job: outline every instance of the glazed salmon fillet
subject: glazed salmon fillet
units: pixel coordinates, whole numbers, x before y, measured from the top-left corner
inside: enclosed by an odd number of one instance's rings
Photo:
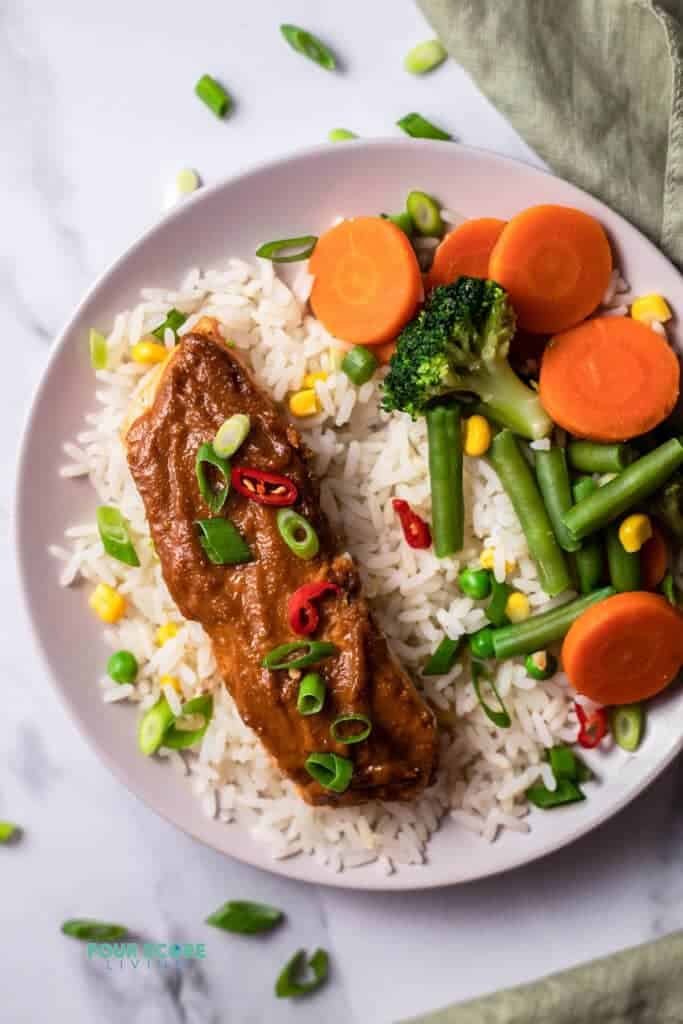
[[[408,801],[416,797],[433,779],[437,765],[438,737],[434,715],[390,652],[363,596],[357,568],[320,510],[317,482],[309,467],[308,454],[296,431],[282,418],[271,399],[257,387],[247,369],[222,340],[215,323],[206,317],[177,347],[160,370],[125,435],[129,466],[142,499],[166,584],[183,617],[200,622],[211,640],[219,671],[242,718],[310,805],[349,806],[375,799]],[[284,476],[296,486],[297,496],[292,508],[312,524],[320,541],[319,553],[309,561],[299,557],[286,544],[277,525],[277,509],[248,498],[233,486],[220,513],[212,513],[201,496],[194,465],[200,445],[212,441],[224,421],[237,412],[250,416],[250,432],[231,463]],[[249,547],[254,559],[242,565],[212,564],[200,543],[196,520],[227,516]],[[263,658],[280,645],[308,639],[333,642],[338,652],[312,668],[272,670],[263,666]],[[315,604],[321,616],[314,634],[303,638],[292,631],[288,609],[289,597],[305,584],[324,580],[336,585]],[[304,763],[314,753],[335,754],[353,763],[351,780],[344,792],[331,791],[310,775]],[[303,716],[296,707],[301,676],[312,670],[324,678],[326,695],[322,711]],[[353,745],[335,741],[329,729],[338,716],[350,713],[365,715],[372,727],[368,738]]]

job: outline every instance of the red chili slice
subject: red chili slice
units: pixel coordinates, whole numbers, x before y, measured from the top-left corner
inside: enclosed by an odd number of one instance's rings
[[[319,613],[313,602],[328,593],[338,593],[340,589],[337,585],[327,581],[320,581],[306,584],[297,589],[290,597],[288,603],[288,615],[291,628],[296,634],[305,636],[313,633],[319,624]]]
[[[603,708],[595,709],[589,712],[579,703],[575,703],[576,712],[580,725],[580,729],[577,739],[578,744],[585,749],[592,749],[597,747],[608,731],[608,720],[607,711]]]
[[[402,499],[393,498],[392,505],[400,520],[405,539],[409,546],[416,549],[424,549],[429,548],[432,542],[430,527],[419,515],[412,510],[408,502]]]
[[[235,490],[244,496],[262,505],[283,507],[293,505],[298,497],[298,490],[294,482],[287,477],[282,475],[242,466],[234,466],[231,472],[231,483]]]

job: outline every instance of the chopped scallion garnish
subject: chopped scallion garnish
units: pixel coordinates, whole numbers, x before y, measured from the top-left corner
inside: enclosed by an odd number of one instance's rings
[[[198,449],[195,464],[195,471],[201,496],[210,511],[214,513],[220,512],[227,499],[230,487],[231,470],[230,463],[216,453],[211,442],[205,442]],[[215,490],[210,482],[207,473],[207,466],[212,466],[220,478],[220,487]]]
[[[206,919],[206,923],[222,930],[240,934],[256,934],[269,931],[282,921],[284,917],[283,912],[277,908],[261,903],[246,901],[228,901]]]
[[[328,133],[328,140],[333,143],[336,142],[352,140],[358,138],[357,134],[349,130],[341,128],[333,129]]]
[[[482,709],[488,718],[499,728],[509,728],[511,724],[511,718],[490,675],[481,662],[472,658],[472,681],[475,692]],[[482,681],[486,682],[498,702],[498,709],[488,704],[482,695],[481,688]]]
[[[138,557],[129,535],[128,522],[118,509],[112,506],[99,506],[96,512],[96,518],[99,534],[106,553],[121,562],[135,568],[140,565]]]
[[[296,997],[308,994],[320,987],[327,979],[329,967],[329,958],[326,951],[318,948],[307,962],[305,950],[299,950],[287,963],[278,977],[275,988],[277,998]],[[307,966],[313,972],[313,978],[308,981],[300,980]]]
[[[334,70],[337,66],[335,57],[329,48],[311,33],[299,27],[289,24],[282,24],[280,28],[281,34],[293,49],[307,57],[327,70]]]
[[[211,76],[204,74],[195,85],[195,93],[216,115],[221,118],[225,116],[232,104],[231,98],[225,89],[214,79]]]
[[[439,40],[434,39],[417,44],[412,48],[406,56],[404,62],[405,69],[414,74],[424,74],[438,67],[447,57],[447,52]]]
[[[307,235],[285,239],[276,240],[262,244],[256,251],[256,256],[276,262],[285,263],[304,260],[310,257],[318,240],[317,236]],[[298,250],[288,254],[280,255],[290,249]]]
[[[317,752],[309,755],[305,762],[305,767],[309,775],[314,779],[324,788],[342,794],[349,787],[353,773],[353,763],[349,760],[330,753]]]
[[[18,825],[10,822],[0,821],[0,843],[6,844],[17,840],[21,831]]]
[[[319,713],[324,706],[326,694],[326,689],[324,681],[318,673],[308,673],[300,682],[297,700],[297,709],[300,714],[304,716],[308,716]]]
[[[90,357],[92,368],[96,370],[103,370],[107,368],[108,356],[107,340],[105,336],[96,330],[91,328],[89,332],[89,343]]]
[[[446,141],[452,140],[452,136],[448,133],[439,128],[418,113],[413,112],[406,115],[397,122],[397,125],[407,134],[414,138],[431,139]]]
[[[164,321],[155,328],[151,333],[155,337],[160,341],[164,342],[166,329],[171,329],[175,335],[177,331],[187,320],[187,316],[173,307],[168,313]]]
[[[62,933],[82,941],[105,943],[115,942],[125,937],[127,933],[127,928],[121,925],[103,922],[91,919],[71,919],[64,922],[61,927]]]
[[[370,718],[363,713],[349,712],[337,716],[330,726],[330,735],[336,742],[348,745],[352,745],[365,741],[369,736],[372,730],[372,723]],[[353,731],[348,730],[359,724],[360,728]]]
[[[235,565],[247,563],[253,561],[253,554],[236,527],[229,519],[222,518],[195,520],[199,533],[199,541],[204,551],[211,562],[217,565]]]

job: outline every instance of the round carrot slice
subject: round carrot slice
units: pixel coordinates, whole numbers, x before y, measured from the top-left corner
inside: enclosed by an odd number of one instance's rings
[[[461,276],[484,278],[488,277],[488,266],[491,253],[506,224],[505,221],[494,218],[478,218],[463,222],[446,236],[436,249],[429,277],[429,286],[434,287],[451,283]]]
[[[640,591],[618,594],[589,608],[574,622],[565,638],[562,649],[563,667],[574,689],[597,703],[611,705],[635,703],[653,696],[668,686],[677,674],[683,661],[683,618],[662,596]]]
[[[576,209],[553,205],[539,205],[528,209],[512,218],[502,232],[492,252],[487,275],[506,288],[517,313],[519,326],[536,333],[551,333],[566,329],[582,321],[598,307],[607,289],[612,269],[612,256],[608,240],[602,227],[593,217]]]
[[[641,579],[643,590],[655,590],[663,580],[668,568],[668,547],[661,529],[656,525],[652,523],[652,535],[644,544],[640,552]]]
[[[356,344],[377,345],[393,339],[415,312],[423,293],[421,273],[414,251],[407,236],[390,221],[377,217],[361,217],[341,222],[319,238],[308,266],[314,279],[310,300],[315,315],[334,337]]]
[[[624,317],[597,317],[552,338],[544,353],[540,377],[540,395],[543,406],[555,422],[578,437],[608,442],[626,440],[653,429],[671,413],[678,397],[680,372],[677,358],[665,339],[640,322]]]

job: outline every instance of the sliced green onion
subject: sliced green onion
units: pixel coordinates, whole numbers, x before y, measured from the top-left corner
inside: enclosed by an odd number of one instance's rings
[[[281,263],[295,262],[307,259],[311,256],[318,240],[317,236],[308,235],[272,241],[262,244],[256,251],[256,256],[262,258]],[[280,255],[281,251],[290,249],[300,250],[288,255]]]
[[[439,205],[434,198],[423,192],[417,191],[411,191],[407,197],[406,206],[415,230],[422,236],[434,237],[443,234],[444,228]]]
[[[93,919],[71,919],[64,922],[61,927],[62,933],[82,941],[87,941],[105,943],[115,942],[127,936],[128,930],[125,926],[98,921]]]
[[[195,524],[199,532],[199,541],[204,551],[211,562],[218,565],[238,565],[253,561],[254,557],[248,545],[244,540],[238,530],[228,518],[195,520]]]
[[[456,640],[452,640],[449,636],[444,636],[435,651],[431,654],[422,671],[422,676],[435,676],[447,674],[453,667],[461,650],[465,638],[463,636]]]
[[[414,74],[424,74],[438,67],[447,57],[447,52],[439,40],[435,39],[417,44],[409,51],[404,60],[404,66],[407,71]]]
[[[121,562],[130,566],[137,567],[140,563],[128,531],[128,523],[119,510],[112,506],[98,506],[96,513],[96,518],[99,534],[106,553]]]
[[[365,741],[369,736],[372,730],[372,721],[368,716],[362,713],[353,712],[349,712],[337,716],[330,726],[330,734],[335,741],[347,745],[352,745]],[[352,723],[360,723],[362,727],[358,732],[347,733],[344,728]]]
[[[162,696],[156,703],[145,712],[140,720],[138,728],[138,747],[145,756],[150,756],[156,752],[162,744],[168,731],[174,720],[174,715],[165,697]]]
[[[165,320],[150,333],[161,342],[165,342],[165,333],[166,329],[171,329],[175,335],[180,327],[184,324],[187,319],[187,315],[182,313],[173,307],[168,313]]]
[[[89,345],[91,365],[94,370],[102,370],[106,369],[108,360],[108,353],[107,340],[105,336],[96,330],[91,328],[89,332]]]
[[[556,673],[558,665],[557,660],[551,653],[541,650],[528,655],[525,660],[525,667],[527,674],[532,678],[539,681],[544,681],[549,679]]]
[[[319,783],[324,788],[341,794],[349,787],[353,773],[353,763],[349,760],[334,754],[320,752],[309,755],[305,762],[305,767],[309,775]]]
[[[244,442],[250,431],[250,417],[245,414],[234,414],[227,419],[218,430],[213,441],[213,448],[215,453],[222,458],[230,458]]]
[[[585,796],[578,786],[573,782],[567,779],[560,779],[555,790],[550,790],[542,783],[535,784],[526,791],[527,798],[532,804],[541,809],[550,809],[584,800]]]
[[[319,713],[322,709],[324,705],[326,696],[326,687],[323,679],[318,673],[308,673],[300,682],[297,700],[297,710],[302,716],[307,716]]]
[[[336,60],[330,49],[326,46],[315,36],[302,28],[289,24],[281,24],[280,29],[282,35],[292,48],[327,70],[334,70],[337,65]]]
[[[111,655],[107,663],[107,673],[112,680],[120,684],[129,684],[134,682],[137,676],[139,668],[137,659],[130,651],[124,650],[119,650]]]
[[[175,719],[163,737],[163,745],[172,749],[184,749],[192,746],[201,740],[208,729],[213,713],[213,697],[209,695],[201,695],[186,702],[182,705],[181,718]],[[178,723],[182,721],[182,716],[194,716],[196,715],[202,716],[204,720],[202,725],[195,729],[182,729]]]
[[[196,171],[190,168],[183,168],[176,176],[176,190],[179,195],[187,195],[192,193],[198,189],[200,185],[200,180]]]
[[[314,529],[307,519],[289,508],[283,508],[278,511],[276,519],[278,529],[283,539],[292,552],[298,557],[304,560],[310,560],[316,556],[320,546],[318,537]]]
[[[509,728],[511,724],[511,719],[493,680],[481,662],[473,659],[472,664],[472,682],[478,700],[486,716],[499,728]],[[485,702],[481,692],[481,683],[482,679],[487,682],[499,705],[498,710]]]
[[[284,913],[277,908],[266,904],[248,901],[229,901],[207,917],[205,923],[225,931],[240,934],[257,934],[270,931],[284,919]]]
[[[356,386],[361,386],[371,379],[379,364],[375,355],[367,348],[361,345],[357,345],[347,352],[341,364],[341,369]]]
[[[358,138],[357,134],[349,130],[341,128],[333,129],[328,133],[328,140],[331,142],[349,141]]]
[[[299,997],[311,993],[322,985],[327,979],[329,967],[329,958],[327,952],[318,948],[306,963],[306,954],[304,950],[299,950],[287,963],[278,977],[275,988],[275,994],[279,998]],[[301,977],[307,967],[312,972],[314,977],[308,981],[302,981]]]
[[[415,138],[432,139],[448,141],[452,140],[452,136],[430,122],[417,112],[411,112],[399,120],[397,124],[405,133]]]
[[[201,496],[210,511],[216,513],[221,511],[227,499],[230,487],[230,480],[231,470],[230,463],[216,453],[212,442],[205,442],[198,449],[195,464],[195,470]],[[207,477],[206,468],[208,464],[215,468],[222,479],[222,485],[217,490],[213,488]]]
[[[16,840],[19,836],[21,831],[18,825],[10,822],[0,821],[0,843],[6,844]]]
[[[324,659],[339,654],[339,648],[333,643],[325,641],[297,641],[280,645],[268,653],[262,660],[262,666],[272,670],[304,668],[315,664]],[[300,654],[296,652],[305,652]]]
[[[224,88],[214,79],[210,75],[204,74],[195,85],[195,94],[220,118],[224,117],[232,105],[232,101],[230,96]]]
[[[548,753],[549,762],[554,776],[557,781],[566,780],[576,783],[588,782],[592,777],[592,773],[588,766],[567,746],[558,746],[550,749]]]
[[[410,214],[406,211],[402,211],[396,214],[381,214],[382,219],[388,220],[400,229],[405,234],[412,239],[413,233],[413,222]]]
[[[512,592],[512,588],[504,582],[499,582],[492,573],[491,576],[491,590],[492,596],[485,613],[488,620],[496,627],[500,627],[507,624],[509,620],[506,614],[506,609],[508,598]]]
[[[638,704],[616,706],[611,708],[609,714],[611,731],[616,743],[623,749],[629,752],[635,751],[640,745],[643,735],[645,718],[643,706]]]

